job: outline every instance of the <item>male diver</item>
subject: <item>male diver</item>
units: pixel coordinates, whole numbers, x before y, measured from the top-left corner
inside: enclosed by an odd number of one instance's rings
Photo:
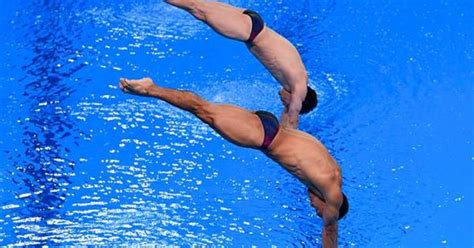
[[[165,0],[165,2],[172,5],[185,10],[191,14],[196,18],[204,22],[219,34],[228,38],[245,42],[251,53],[255,55],[260,62],[267,68],[278,82],[282,85],[283,89],[279,92],[284,108],[281,120],[281,125],[285,127],[297,128],[298,124],[298,114],[304,114],[309,112],[317,106],[317,96],[315,91],[308,86],[308,79],[306,69],[296,48],[286,39],[265,25],[263,20],[258,13],[251,10],[240,9],[224,3],[216,2],[210,2],[203,0]]]
[[[341,191],[342,183],[341,171],[337,163],[319,141],[307,133],[294,129],[280,126],[278,120],[273,114],[263,111],[252,112],[236,106],[210,103],[189,91],[181,91],[157,86],[151,79],[146,78],[138,80],[121,79],[119,85],[123,92],[132,94],[160,99],[176,107],[191,113],[208,125],[228,141],[239,146],[249,148],[261,150],[264,154],[276,162],[307,186],[311,204],[316,209],[317,215],[323,218],[323,228],[322,235],[323,247],[337,247],[338,220],[342,218],[348,211],[349,207],[347,198]]]

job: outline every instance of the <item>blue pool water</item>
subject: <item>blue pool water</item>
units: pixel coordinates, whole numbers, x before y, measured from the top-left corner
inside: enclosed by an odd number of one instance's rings
[[[192,90],[212,101],[236,104],[251,109],[264,109],[279,114],[281,110],[277,85],[270,75],[246,50],[244,45],[220,37],[185,13],[158,1],[36,1],[0,0],[0,102],[0,246],[47,245],[188,245],[308,247],[320,246],[321,221],[309,205],[305,188],[277,165],[258,152],[232,146],[191,115],[154,100],[125,95],[116,88],[119,77],[139,78],[149,76],[163,86]],[[351,210],[339,227],[341,247],[474,247],[473,140],[474,30],[473,5],[471,1],[351,1],[233,0],[228,3],[258,10],[269,25],[297,46],[310,74],[311,84],[319,90],[320,104],[316,111],[302,118],[300,127],[320,139],[340,163],[344,178],[343,188],[350,200]]]

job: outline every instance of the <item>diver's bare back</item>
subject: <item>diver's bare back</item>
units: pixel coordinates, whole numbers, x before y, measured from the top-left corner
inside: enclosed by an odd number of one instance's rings
[[[295,87],[300,86],[306,89],[307,81],[307,72],[300,56],[296,48],[286,39],[274,31],[270,27],[265,26],[261,33],[256,37],[249,49],[255,56],[272,74],[282,85],[287,90],[291,92]]]
[[[332,157],[326,149],[317,139],[306,133],[295,129],[281,128],[277,135],[270,146],[266,154],[293,175],[314,192],[321,193],[320,197],[324,197],[324,192],[336,190],[340,190],[342,181],[340,168],[337,163]]]

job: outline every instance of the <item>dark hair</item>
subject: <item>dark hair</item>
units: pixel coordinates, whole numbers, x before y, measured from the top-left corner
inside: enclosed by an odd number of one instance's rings
[[[349,205],[348,200],[345,194],[343,193],[342,192],[343,198],[343,202],[339,210],[339,216],[338,220],[342,219],[348,212],[349,210]]]
[[[307,93],[305,98],[302,104],[302,108],[301,109],[300,114],[305,114],[309,112],[314,109],[317,105],[318,101],[316,92],[308,86],[307,87]]]

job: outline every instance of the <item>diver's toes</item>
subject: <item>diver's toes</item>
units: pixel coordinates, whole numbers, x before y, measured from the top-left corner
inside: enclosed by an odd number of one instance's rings
[[[121,84],[126,85],[130,84],[129,83],[129,80],[125,78],[120,78],[120,80]]]

